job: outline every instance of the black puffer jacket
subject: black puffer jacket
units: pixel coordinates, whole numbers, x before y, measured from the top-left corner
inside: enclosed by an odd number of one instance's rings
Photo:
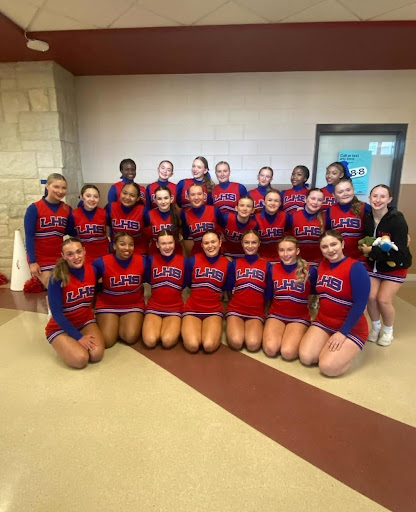
[[[389,272],[399,269],[405,269],[410,267],[412,263],[412,257],[408,247],[408,227],[406,222],[402,213],[395,208],[389,208],[387,213],[383,216],[376,229],[376,233],[374,233],[375,225],[372,211],[368,212],[364,215],[364,235],[380,237],[384,235],[388,235],[392,241],[398,246],[398,251],[392,249],[388,252],[384,252],[380,247],[373,247],[368,256],[370,266],[373,259],[377,264],[377,269],[381,272]],[[388,266],[387,261],[391,261],[397,264],[395,267]]]

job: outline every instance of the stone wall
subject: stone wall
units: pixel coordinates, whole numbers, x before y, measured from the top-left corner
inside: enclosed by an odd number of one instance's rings
[[[0,255],[0,271],[9,277],[12,261],[14,229],[21,229],[23,234],[23,219],[27,206],[41,197],[44,187],[40,182],[53,172],[61,173],[67,178],[69,187],[67,202],[75,205],[82,180],[73,75],[68,72],[55,63],[49,62],[40,62],[0,63]]]

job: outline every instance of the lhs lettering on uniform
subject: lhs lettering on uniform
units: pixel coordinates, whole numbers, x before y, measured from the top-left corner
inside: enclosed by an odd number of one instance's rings
[[[306,197],[304,194],[293,194],[290,196],[284,196],[284,204],[286,204],[290,202],[304,202]]]
[[[79,287],[77,291],[68,291],[66,295],[66,302],[69,303],[75,302],[80,300],[81,299],[92,298],[94,295],[95,286],[93,285],[87,285],[89,286]]]
[[[121,275],[118,277],[110,277],[110,286],[113,287],[122,287],[130,285],[136,285],[134,286],[140,285],[140,275],[129,274],[127,275]]]
[[[214,195],[214,202],[223,201],[233,201],[233,202],[237,200],[237,197],[235,193],[231,193],[227,192],[228,193],[221,193],[217,195]]]
[[[282,237],[284,233],[284,228],[273,227],[269,227],[264,230],[259,229],[259,233],[261,237]]]
[[[153,225],[152,227],[152,231],[153,235],[157,235],[160,231],[165,230],[171,230],[172,226],[172,224],[160,224],[158,229],[157,227]]]
[[[195,275],[196,279],[212,279],[221,282],[224,278],[224,272],[214,268],[206,267],[205,268],[197,267],[195,270]]]
[[[123,219],[119,220],[113,219],[112,222],[112,227],[116,229],[127,230],[137,230],[137,232],[140,228],[140,222],[126,219]]]
[[[326,275],[324,274],[319,278],[317,282],[317,286],[322,286],[333,290],[337,292],[341,291],[343,286],[343,282],[342,280],[330,275]]]
[[[178,279],[178,280],[182,278],[182,270],[178,268],[172,267],[163,266],[159,269],[160,268],[154,268],[153,271],[153,277],[154,279],[167,277],[171,278]]]
[[[341,228],[360,229],[361,227],[361,220],[357,218],[341,218],[338,220],[331,220],[331,227],[334,229]]]
[[[295,237],[300,236],[317,236],[319,237],[321,233],[321,229],[320,227],[312,226],[304,226],[302,227],[295,227],[294,232]]]
[[[105,230],[105,227],[101,225],[91,224],[86,224],[83,229],[81,226],[76,226],[76,231],[78,235],[91,234],[104,234]]]
[[[242,233],[238,231],[230,231],[226,229],[225,232],[225,237],[230,240],[236,241],[240,241],[242,238]]]
[[[323,201],[322,204],[322,206],[333,206],[331,205],[335,204],[335,198],[333,197],[326,196]]]
[[[252,269],[248,268],[243,270],[242,269],[238,269],[236,275],[236,279],[244,278],[248,278],[261,281],[262,282],[264,282],[265,278],[265,272],[259,269]]]
[[[192,225],[194,226],[189,226],[189,230],[191,235],[196,234],[210,230],[214,230],[214,223],[210,222],[198,222],[194,224]]]
[[[40,220],[40,227],[42,228],[57,227],[66,227],[67,223],[67,219],[66,217],[56,216],[52,216],[47,218],[45,217],[41,217]]]
[[[274,281],[274,290],[275,292],[286,291],[290,291],[299,292],[301,293],[305,291],[305,283],[303,282],[297,282],[296,280],[290,279],[283,279],[280,281],[278,280]]]

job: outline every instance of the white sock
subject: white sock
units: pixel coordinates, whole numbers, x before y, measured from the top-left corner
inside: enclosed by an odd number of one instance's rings
[[[377,321],[372,321],[372,326],[375,331],[379,332],[381,329],[381,321],[379,320]]]
[[[393,326],[384,326],[383,329],[384,332],[389,334],[393,332]]]

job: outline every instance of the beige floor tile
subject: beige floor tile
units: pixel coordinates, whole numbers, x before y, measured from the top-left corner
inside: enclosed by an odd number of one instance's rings
[[[33,313],[24,313],[0,327],[1,342],[0,347],[0,415],[2,419],[0,441],[0,510],[9,512],[140,511],[300,511],[373,512],[385,509],[310,465],[233,416],[129,347],[118,345],[107,352],[102,362],[79,371],[66,368],[57,358],[42,335],[46,316]]]
[[[0,326],[4,324],[10,320],[20,315],[22,312],[17,310],[7,309],[0,309]]]
[[[349,371],[343,376],[336,378],[328,378],[321,375],[317,367],[304,367],[298,360],[291,362],[284,361],[280,356],[276,358],[269,358],[261,351],[257,353],[250,353],[245,350],[246,354],[268,365],[310,384],[360,405],[416,427],[416,375],[413,364],[416,360],[416,308],[403,299],[396,297],[395,301],[396,309],[396,318],[394,330],[395,338],[390,347],[381,347],[374,343],[367,343],[359,356],[355,359]]]

